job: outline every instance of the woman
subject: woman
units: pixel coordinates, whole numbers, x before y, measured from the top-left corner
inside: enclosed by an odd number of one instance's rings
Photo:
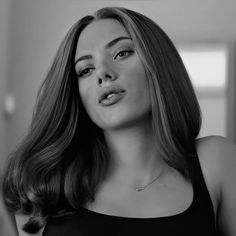
[[[9,209],[15,213],[18,228],[20,235],[129,235],[150,235],[154,233],[158,235],[216,235],[221,232],[228,236],[236,235],[235,204],[236,190],[234,182],[236,162],[236,146],[222,137],[213,136],[197,139],[201,124],[201,117],[198,103],[189,78],[181,59],[169,38],[152,20],[136,12],[123,8],[109,7],[98,10],[94,16],[87,16],[78,21],[70,30],[63,41],[47,76],[40,90],[30,130],[27,136],[11,157],[5,176],[3,189],[5,202]]]

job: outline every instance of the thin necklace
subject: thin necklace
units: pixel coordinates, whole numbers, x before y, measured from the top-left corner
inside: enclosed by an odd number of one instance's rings
[[[138,192],[140,192],[144,190],[153,183],[157,180],[159,179],[162,174],[163,171],[161,171],[158,176],[153,179],[152,181],[147,184],[143,186],[136,187],[135,190]]]

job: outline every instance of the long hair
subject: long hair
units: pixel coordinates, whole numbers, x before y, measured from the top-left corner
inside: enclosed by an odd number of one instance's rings
[[[157,147],[166,162],[189,179],[189,164],[195,153],[195,140],[199,132],[201,124],[201,116],[199,106],[191,82],[181,59],[172,42],[157,24],[150,19],[139,13],[120,7],[107,7],[96,11],[94,15],[85,16],[73,25],[65,37],[60,46],[47,76],[39,90],[31,124],[27,135],[10,156],[8,166],[5,171],[3,186],[3,195],[5,203],[10,211],[30,215],[29,221],[24,225],[23,230],[30,233],[34,233],[44,226],[49,218],[57,217],[75,213],[80,207],[93,200],[98,187],[106,175],[109,162],[109,153],[105,141],[102,130],[93,123],[85,111],[79,93],[77,78],[74,67],[75,51],[80,34],[87,25],[94,21],[102,19],[114,19],[120,22],[132,38],[138,54],[144,66],[149,88],[152,106],[152,124],[156,140]]]

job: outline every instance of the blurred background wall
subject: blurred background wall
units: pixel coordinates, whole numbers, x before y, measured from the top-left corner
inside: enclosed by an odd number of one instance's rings
[[[213,127],[210,134],[214,134],[214,126],[217,134],[217,122],[225,111],[224,121],[226,126],[223,135],[229,137],[232,141],[236,142],[236,128],[234,124],[235,114],[235,62],[235,52],[236,32],[235,28],[236,16],[236,1],[232,0],[164,0],[128,0],[124,1],[112,0],[39,0],[0,0],[0,122],[0,165],[2,170],[7,156],[26,132],[30,123],[34,104],[38,88],[45,76],[63,36],[72,24],[80,17],[92,13],[97,9],[104,6],[123,6],[141,12],[156,21],[167,33],[176,45],[194,45],[217,44],[226,45],[228,55],[227,76],[227,87],[217,104],[217,98],[211,103],[206,92],[200,92],[199,97],[204,111],[208,112]],[[14,231],[9,230],[7,224],[4,231],[3,222],[8,216],[0,205],[2,217],[0,217],[0,236],[15,235]],[[5,108],[6,99],[11,106],[11,98],[15,99],[15,110],[6,113]]]

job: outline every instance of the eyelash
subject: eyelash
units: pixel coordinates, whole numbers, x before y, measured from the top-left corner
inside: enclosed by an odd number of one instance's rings
[[[116,59],[117,56],[121,53],[125,53],[132,54],[133,52],[133,50],[123,50],[119,52],[118,52],[115,57],[114,59]]]
[[[126,55],[122,57],[123,58],[124,57],[125,59],[128,55],[133,55],[132,54],[135,52],[132,50],[123,50],[119,52],[118,52],[114,58],[115,59],[116,59],[118,55],[122,53],[126,53]],[[88,73],[85,73],[86,70],[93,69],[93,68],[88,67],[84,69],[79,72],[78,75],[79,78],[82,77]],[[128,54],[127,56],[127,52]]]

